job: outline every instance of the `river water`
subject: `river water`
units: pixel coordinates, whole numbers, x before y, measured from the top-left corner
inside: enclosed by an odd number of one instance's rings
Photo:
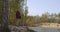
[[[37,32],[60,32],[60,28],[48,28],[36,27],[29,27],[29,29],[31,29]]]

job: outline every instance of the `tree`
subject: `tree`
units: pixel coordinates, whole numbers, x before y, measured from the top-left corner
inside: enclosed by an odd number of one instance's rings
[[[0,0],[0,25],[2,21],[2,15],[3,3],[2,5],[3,1],[4,0]]]
[[[21,14],[21,20],[20,18],[21,22],[20,22],[22,25],[24,18],[23,20],[24,15],[23,11],[24,13],[24,11],[23,7],[24,9],[23,5],[24,3],[23,2],[25,1],[21,0],[10,0],[9,3],[9,18],[8,16],[9,20],[10,25],[11,24],[15,24],[17,22],[16,19],[16,11],[18,10]]]
[[[3,9],[2,14],[3,12],[2,17],[2,25],[1,23],[2,27],[2,31],[0,32],[8,32],[8,11],[9,7],[8,6],[8,1],[10,0],[3,0]]]
[[[41,15],[43,16],[40,17],[40,22],[48,22],[49,13],[45,13]]]
[[[60,18],[60,14],[59,12],[57,16]]]

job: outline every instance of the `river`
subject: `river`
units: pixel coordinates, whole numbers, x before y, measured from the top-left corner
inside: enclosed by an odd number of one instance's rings
[[[60,32],[60,28],[48,28],[36,27],[29,27],[29,29],[31,29],[37,32]]]

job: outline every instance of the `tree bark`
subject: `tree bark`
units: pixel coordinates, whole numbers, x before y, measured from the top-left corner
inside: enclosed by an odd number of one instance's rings
[[[8,32],[8,1],[10,0],[3,0],[3,10],[2,21],[2,31],[0,32]]]

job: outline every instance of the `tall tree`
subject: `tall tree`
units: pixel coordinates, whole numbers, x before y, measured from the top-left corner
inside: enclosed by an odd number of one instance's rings
[[[3,4],[2,2],[3,6],[3,10],[2,19],[2,30],[3,28],[2,32],[8,32],[8,1],[10,0],[3,0]]]
[[[0,24],[2,21],[2,13],[3,3],[2,5],[3,1],[4,0],[0,0]]]

